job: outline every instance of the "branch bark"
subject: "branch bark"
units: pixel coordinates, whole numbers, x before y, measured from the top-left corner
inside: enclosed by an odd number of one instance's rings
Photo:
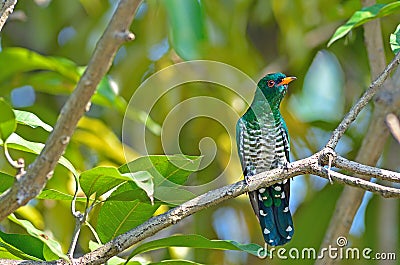
[[[14,8],[17,3],[17,0],[3,0],[1,6],[2,4],[0,11],[0,33],[2,29],[8,18],[11,14],[13,12]]]
[[[115,54],[117,50],[123,43],[134,39],[134,35],[128,31],[133,19],[135,12],[141,1],[139,0],[121,0],[109,24],[104,33],[98,42],[87,68],[78,83],[76,88],[63,107],[61,111],[54,129],[46,142],[45,146],[40,154],[28,168],[25,174],[15,182],[11,188],[0,196],[0,221],[39,194],[51,176],[58,161],[65,149],[74,131],[79,120],[84,114],[97,87],[101,79],[109,69]]]

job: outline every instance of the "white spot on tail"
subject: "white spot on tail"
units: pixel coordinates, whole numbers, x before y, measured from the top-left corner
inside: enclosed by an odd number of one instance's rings
[[[289,208],[287,207],[285,207],[283,211],[284,213],[285,211],[285,213],[289,211]]]
[[[267,212],[266,214],[263,210],[260,210],[259,212],[261,216],[267,216]]]
[[[261,188],[258,190],[260,193],[264,193],[266,189],[265,188]]]
[[[288,232],[292,231],[293,230],[291,226],[288,226],[286,230]]]
[[[291,239],[291,236],[287,236],[286,239]]]
[[[263,234],[269,234],[270,232],[266,227],[263,232],[265,233]],[[271,240],[270,241],[271,243]]]
[[[281,191],[281,186],[276,186],[273,188],[277,191]]]
[[[284,199],[285,198],[285,194],[284,190],[281,194],[281,199]]]
[[[263,196],[262,198],[261,194],[258,194],[258,199],[261,201],[263,201]]]
[[[286,184],[288,180],[286,178],[284,181],[283,179],[283,184]]]

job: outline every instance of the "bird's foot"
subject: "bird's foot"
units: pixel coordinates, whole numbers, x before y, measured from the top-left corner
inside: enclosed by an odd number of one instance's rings
[[[285,171],[283,172],[288,172],[289,168],[289,165],[290,163],[286,161],[282,163],[282,169]]]

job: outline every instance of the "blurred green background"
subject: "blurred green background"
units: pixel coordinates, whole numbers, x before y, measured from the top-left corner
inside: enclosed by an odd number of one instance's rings
[[[135,144],[143,136],[133,127],[122,144],[122,124],[127,103],[140,85],[153,74],[176,63],[198,59],[222,62],[237,68],[256,81],[268,72],[278,71],[298,77],[297,81],[292,83],[281,108],[289,129],[291,140],[292,160],[301,159],[319,150],[325,143],[345,113],[367,87],[371,80],[361,27],[327,48],[326,44],[336,29],[361,7],[360,1],[327,0],[294,1],[290,0],[220,0],[179,1],[169,0],[150,0],[142,3],[131,27],[137,39],[120,47],[112,65],[105,88],[78,127],[65,155],[80,172],[102,164],[117,166],[126,163],[123,148],[130,159],[147,154],[164,154],[161,137],[164,120],[176,105],[190,98],[204,96],[216,98],[233,107],[239,116],[245,112],[246,106],[240,97],[225,87],[213,84],[191,83],[179,86],[162,96],[150,113],[153,122],[145,131],[147,151]],[[2,31],[1,40],[2,53],[13,47],[29,49],[42,55],[62,58],[81,66],[87,64],[96,43],[106,26],[118,1],[95,0],[67,1],[19,1],[13,14]],[[68,78],[55,72],[20,68],[28,61],[2,60],[0,66],[8,74],[0,75],[0,96],[11,102],[14,108],[33,112],[48,124],[53,125],[63,104],[76,84],[75,76]],[[214,188],[240,180],[240,167],[235,157],[235,165],[229,164],[231,156],[236,156],[236,147],[231,144],[232,133],[212,118],[198,117],[178,126],[176,133],[182,153],[190,155],[204,155],[205,167],[190,178],[190,184],[205,184],[227,171],[215,184]],[[343,186],[336,184],[328,186],[326,181],[314,176],[300,176],[293,179],[291,190],[291,209],[294,214],[295,234],[292,241],[285,247],[319,247]],[[244,243],[263,243],[262,234],[246,195],[200,212],[157,234],[152,238],[158,238],[177,233],[196,233],[211,239],[229,239]],[[376,251],[395,251],[399,257],[399,201],[366,194],[348,238],[350,246],[369,247]],[[17,216],[27,219],[59,240],[67,251],[74,225],[68,202],[45,200],[35,200],[17,211]],[[144,258],[155,261],[171,258],[182,258],[206,264],[263,264],[267,263],[245,253],[176,248],[145,253]],[[368,105],[338,145],[338,153],[350,159],[354,159],[368,125],[373,105]],[[72,194],[74,190],[73,176],[64,168],[59,165],[47,186]],[[400,171],[399,146],[391,137],[379,162],[380,167]],[[388,61],[394,56],[389,47],[389,36],[395,29],[400,20],[400,13],[382,19],[383,38]],[[44,143],[49,134],[43,130],[19,127],[17,132],[26,139]],[[84,226],[80,239],[78,252],[85,253],[92,233]],[[272,259],[268,264],[312,264],[312,260],[284,260]],[[200,114],[203,108],[222,116],[220,107],[209,105],[195,105]],[[30,163],[36,155],[11,150],[13,157],[23,156]],[[0,170],[13,175],[14,171],[1,156]],[[142,112],[133,110],[133,121],[141,129]],[[207,142],[202,151],[198,144],[205,137],[212,138],[217,148]],[[342,264],[364,264],[365,261],[349,260]],[[2,225],[8,229],[19,229],[6,221]],[[149,98],[158,89],[148,90]],[[383,248],[389,241],[392,249]],[[143,102],[151,100],[143,96]],[[390,215],[390,220],[381,217]],[[236,120],[228,122],[233,126]]]

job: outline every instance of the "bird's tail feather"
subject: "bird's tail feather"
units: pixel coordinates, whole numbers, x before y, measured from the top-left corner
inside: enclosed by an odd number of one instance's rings
[[[290,184],[288,183],[284,184],[276,184],[267,188],[262,188],[257,191],[258,195],[257,202],[258,200],[259,215],[259,220],[264,238],[266,243],[272,246],[282,245],[290,241],[294,233],[292,217],[289,208],[289,194],[287,194],[288,188],[283,186]]]

